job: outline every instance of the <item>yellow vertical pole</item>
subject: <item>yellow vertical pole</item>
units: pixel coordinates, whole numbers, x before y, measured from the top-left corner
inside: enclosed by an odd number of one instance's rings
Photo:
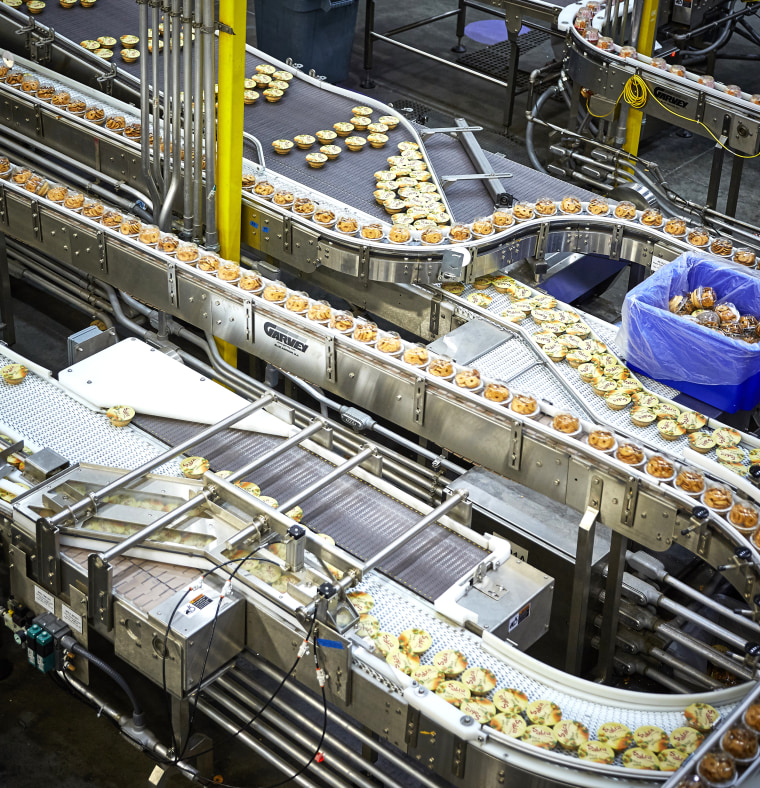
[[[240,254],[241,206],[241,194],[243,143],[243,104],[242,97],[244,89],[247,0],[219,0],[219,20],[222,26],[218,41],[218,93],[216,175],[217,183],[216,202],[218,235],[222,257],[239,262]],[[224,360],[235,366],[237,358],[237,347],[217,339],[217,344]],[[224,32],[229,27],[234,33]]]
[[[658,6],[658,0],[643,0],[642,16],[638,39],[636,46],[638,52],[649,56],[652,52],[656,29]],[[626,128],[626,138],[623,149],[635,156],[638,152],[643,116],[643,112],[629,107]]]

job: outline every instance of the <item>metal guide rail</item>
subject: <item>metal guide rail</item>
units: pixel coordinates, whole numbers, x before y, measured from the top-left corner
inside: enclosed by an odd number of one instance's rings
[[[115,620],[114,652],[158,682],[162,661],[141,660],[140,645],[164,630],[166,613],[191,578],[182,565],[201,568],[240,556],[243,560],[236,588],[247,602],[248,646],[278,666],[292,658],[286,644],[298,634],[297,611],[314,598],[317,583],[324,581],[325,563],[349,576],[356,562],[346,553],[311,535],[300,568],[293,556],[292,520],[248,493],[225,483],[223,477],[208,473],[204,483],[148,475],[138,484],[110,493],[95,515],[61,527],[62,558],[86,581],[91,580],[92,550],[113,556],[117,617],[130,625],[130,634]],[[643,775],[624,768],[620,756],[609,766],[579,760],[573,751],[544,751],[479,724],[387,664],[370,641],[354,631],[356,615],[346,606],[334,609],[334,632],[326,625],[325,634],[343,644],[342,649],[326,656],[331,701],[371,727],[386,726],[384,736],[412,754],[428,750],[435,754],[436,770],[455,783],[502,770],[507,752],[512,770],[525,769],[591,786],[615,776],[622,785],[658,784],[666,775]],[[471,666],[485,667],[495,675],[498,688],[515,688],[532,700],[549,698],[561,708],[564,719],[575,719],[592,731],[612,719],[634,728],[654,724],[669,733],[684,723],[683,708],[696,699],[714,705],[725,717],[743,692],[743,687],[684,697],[655,696],[601,687],[553,670],[522,654],[486,630],[476,634],[455,623],[456,608],[443,609],[413,594],[382,577],[367,573],[356,590],[370,595],[381,630],[396,634],[413,627],[427,630],[433,641],[421,664],[443,647],[463,652]],[[18,501],[12,514],[14,527],[32,538],[35,519],[60,505],[62,495],[68,495],[67,507],[78,497],[118,481],[120,471],[83,465],[34,489]],[[156,534],[156,540],[135,543],[128,560],[118,546],[159,517],[169,519],[186,501],[195,507]],[[513,561],[498,541],[471,535],[482,543],[471,556],[460,556],[461,568],[453,568],[453,578],[472,560]],[[262,529],[248,546],[228,547],[253,517],[265,517],[271,530]],[[450,746],[449,735],[468,751],[467,767],[450,773],[448,759],[437,756]],[[167,687],[179,696],[192,689],[192,678],[169,662]],[[219,625],[228,636],[224,649],[215,650],[213,664],[233,656],[228,642],[239,643],[240,627],[227,630],[229,618]],[[375,714],[382,700],[401,711],[401,731]],[[322,469],[340,461],[328,448],[310,440],[311,457],[322,456]],[[173,632],[168,648],[182,650],[191,665],[196,653]],[[267,462],[255,471],[267,493],[267,472],[275,479],[280,470]],[[438,746],[424,739],[433,724],[446,732]],[[313,489],[297,473],[289,492]],[[317,494],[337,519],[341,517],[340,504],[324,500],[322,490]],[[351,471],[376,486],[378,477],[357,467]],[[213,488],[222,494],[215,505],[202,497]],[[213,586],[201,586],[197,593],[213,599]],[[307,497],[303,504],[307,519],[314,524]],[[16,562],[15,578],[27,566],[24,560]],[[365,499],[371,488],[361,484],[358,495]],[[240,446],[247,461],[251,455],[247,446]],[[43,399],[47,384],[36,386]],[[129,432],[112,430],[119,440]],[[438,518],[439,506],[427,519]],[[260,436],[250,436],[263,447]]]
[[[364,237],[362,225],[377,222],[369,213],[363,221],[356,209],[320,192],[320,182],[312,177],[305,183],[249,165],[258,178],[312,198],[316,211],[307,217],[250,192],[243,194],[242,239],[246,244],[304,272],[327,268],[365,280],[426,283],[444,279],[468,279],[530,256],[539,260],[554,252],[593,253],[650,266],[653,255],[669,261],[686,249],[709,247],[714,239],[700,228],[678,227],[678,235],[672,234],[666,217],[643,217],[641,212],[620,211],[602,201],[590,206],[576,197],[572,213],[562,211],[561,201],[550,198],[538,212],[532,203],[521,212],[501,211],[497,219],[487,214],[485,225],[471,223],[460,226],[453,236],[441,230],[439,243],[425,244],[419,231],[411,229],[408,242],[393,243],[386,227],[379,241]],[[141,172],[139,140],[130,140],[108,129],[106,118],[102,126],[62,111],[31,94],[0,83],[0,122],[23,137],[7,142],[17,146],[30,137],[110,176],[138,186]],[[74,87],[61,83],[73,95],[109,115],[119,113],[130,121],[138,121],[131,107],[108,102],[107,96],[77,95]],[[336,215],[346,208],[356,221],[354,235],[339,232],[330,224],[318,224],[319,206]],[[410,124],[406,131],[425,149],[415,129]],[[42,81],[58,76],[40,72]],[[556,180],[545,187],[556,194]],[[371,194],[372,174],[368,175],[367,188]],[[26,62],[22,68],[40,69]]]
[[[655,98],[647,100],[645,111],[654,117],[670,122],[674,121],[673,112],[695,122],[688,128],[705,136],[720,138],[733,150],[746,156],[752,156],[760,152],[760,108],[748,93],[733,95],[726,92],[724,84],[716,83],[714,87],[699,82],[699,75],[686,71],[681,75],[657,67],[651,63],[652,58],[639,54],[636,59],[620,57],[618,45],[605,51],[587,40],[570,24],[567,41],[569,45],[568,73],[574,81],[611,102],[618,101],[628,80],[634,75],[642,78]],[[709,130],[703,128],[700,123],[704,124]]]
[[[459,454],[583,511],[591,500],[599,503],[600,521],[648,546],[661,550],[674,541],[684,545],[715,566],[728,567],[727,576],[747,600],[754,598],[755,568],[736,559],[735,549],[748,549],[756,562],[757,550],[721,518],[711,515],[697,526],[689,518],[696,501],[657,480],[541,423],[453,384],[318,322],[269,302],[253,291],[243,291],[72,212],[28,194],[10,182],[3,191],[8,233],[55,256],[63,255],[76,266],[271,363],[280,366],[319,385]],[[733,486],[754,498],[754,488],[738,477]],[[540,403],[536,415],[553,415],[553,406]],[[585,421],[584,434],[594,427]],[[648,514],[657,511],[657,520]]]

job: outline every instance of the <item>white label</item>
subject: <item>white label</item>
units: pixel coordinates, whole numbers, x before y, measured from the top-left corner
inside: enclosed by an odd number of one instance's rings
[[[83,634],[83,617],[76,613],[73,609],[63,603],[62,606],[61,619],[74,630],[80,634]]]
[[[659,257],[653,256],[651,260],[650,267],[652,273],[658,270],[668,263],[669,261]]]
[[[50,613],[55,614],[55,597],[51,594],[40,587],[35,585],[34,592],[34,596],[35,602]]]

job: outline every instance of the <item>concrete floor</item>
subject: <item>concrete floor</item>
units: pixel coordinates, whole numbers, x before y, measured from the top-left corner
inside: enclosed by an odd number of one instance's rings
[[[0,737],[6,755],[0,759],[0,786],[18,788],[54,783],[64,788],[131,788],[146,785],[153,763],[130,746],[105,721],[25,663],[23,652],[12,644],[8,631],[1,631],[2,652],[14,663],[10,677],[0,682]],[[449,125],[453,116],[463,116],[486,127],[480,138],[483,146],[522,163],[528,163],[523,142],[525,95],[518,96],[514,125],[506,135],[500,124],[503,91],[382,43],[376,47],[373,95],[402,107],[411,100],[429,107],[429,125]],[[56,307],[33,290],[16,286],[17,349],[54,370],[66,364],[65,336],[89,324],[89,318]],[[671,187],[693,200],[704,200],[713,142],[697,136],[681,137],[672,129],[664,129],[644,140],[641,155],[659,164]],[[242,785],[268,785],[282,779],[241,747],[227,746],[220,755],[215,768],[228,781]],[[413,4],[405,2],[378,2],[377,27],[382,31],[410,21],[410,6],[416,19],[455,8],[455,0],[418,0]],[[455,23],[453,18],[404,34],[401,39],[448,60],[454,60]],[[720,60],[715,70],[720,80],[739,83],[747,91],[760,93],[760,71],[740,61]],[[760,185],[756,162],[746,162],[739,215],[757,223],[755,212]],[[131,676],[149,708],[150,724],[167,740],[160,690],[135,676]],[[352,52],[352,67],[346,86],[360,90],[364,74],[362,66],[364,3],[360,0],[359,17]],[[602,299],[596,299],[590,310],[614,321],[624,289],[624,274]],[[524,61],[525,68],[537,68],[553,55],[547,43],[531,51]],[[123,708],[124,701],[105,679],[94,677],[94,687]],[[562,121],[565,116],[564,104],[549,104],[546,117]],[[729,48],[735,52],[748,52],[753,47],[736,36]],[[470,10],[467,22],[494,18],[483,13]],[[255,18],[250,10],[248,40],[254,43]],[[187,782],[175,776],[163,785],[178,786]],[[550,139],[538,133],[539,148],[546,149]],[[469,51],[483,46],[465,39]]]

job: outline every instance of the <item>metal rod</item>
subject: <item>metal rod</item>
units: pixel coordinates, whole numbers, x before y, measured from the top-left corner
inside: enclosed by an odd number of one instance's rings
[[[183,36],[184,40],[183,55],[183,93],[182,110],[183,114],[182,151],[184,151],[183,180],[183,228],[182,237],[187,240],[192,239],[193,221],[193,182],[192,177],[194,153],[195,149],[192,136],[193,126],[193,88],[192,90],[194,41],[192,9],[192,0],[183,0]]]
[[[599,659],[595,671],[597,678],[607,679],[613,666],[615,644],[619,620],[619,613],[626,554],[627,538],[613,531],[611,537],[608,568],[605,590],[605,601],[602,616],[600,639]]]
[[[49,518],[50,525],[56,525],[74,515],[93,505],[98,503],[113,492],[124,487],[159,466],[182,453],[188,448],[195,445],[227,428],[274,401],[274,395],[266,394],[256,401],[249,403],[244,407],[175,446],[170,448],[131,471],[121,476],[114,481],[64,510]]]
[[[159,203],[159,197],[157,185],[152,175],[150,161],[149,131],[150,125],[150,84],[148,76],[148,59],[145,55],[148,37],[148,4],[139,4],[139,39],[142,44],[142,56],[140,60],[140,106],[141,128],[141,170],[142,176],[151,196],[152,205],[157,207]]]
[[[154,34],[153,43],[154,49],[158,45],[159,58],[163,64],[163,104],[161,142],[163,149],[163,176],[164,192],[163,196],[165,201],[172,173],[170,148],[171,144],[170,124],[172,115],[171,98],[171,84],[173,77],[173,60],[176,55],[171,44],[171,31],[175,27],[170,11],[170,7],[167,2],[161,9],[166,9],[163,20],[163,49],[160,44],[161,39],[157,42]],[[166,206],[162,203],[160,219]],[[172,0],[172,6],[176,0]]]
[[[203,19],[202,38],[204,53],[204,73],[203,108],[205,124],[205,151],[206,159],[205,200],[206,246],[212,250],[218,249],[218,236],[216,226],[215,198],[216,126],[216,117],[215,104],[216,100],[215,85],[216,64],[214,55],[215,49],[214,20],[214,0],[203,0]]]
[[[355,467],[359,465],[375,453],[375,447],[367,447],[353,457],[347,459],[326,475],[321,477],[280,505],[280,509],[285,512],[309,498],[317,492],[323,489],[342,476],[346,474]]]
[[[226,481],[231,484],[259,468],[267,463],[271,460],[287,451],[315,433],[321,431],[326,426],[325,421],[319,418],[268,452],[253,460],[232,473],[227,477]],[[271,395],[264,395],[269,396],[271,400]]]
[[[390,30],[384,32],[383,35],[387,36],[391,36],[400,34],[434,22],[440,21],[454,15],[458,15],[460,12],[459,8],[453,10],[441,13],[437,15],[430,17]]]
[[[154,213],[158,211],[160,206],[160,201],[164,186],[160,163],[161,122],[160,117],[160,92],[158,88],[158,70],[160,43],[159,24],[159,12],[160,2],[156,0],[152,5],[152,23],[151,30],[152,34],[150,44],[152,68],[152,125],[148,127],[142,126],[142,134],[149,137],[151,130],[153,135],[153,150],[152,165],[153,177],[157,187],[158,198],[154,203]],[[143,45],[148,43],[143,39]]]
[[[677,693],[684,694],[688,694],[689,688],[682,683],[664,674],[660,671],[648,665],[642,665],[641,674],[655,681]]]
[[[723,640],[744,652],[747,645],[746,639],[741,637],[689,608],[675,602],[666,596],[662,594],[657,601],[657,605],[663,609],[688,619],[690,623],[696,624],[701,627],[710,634]]]
[[[599,512],[596,508],[588,507],[582,517],[578,529],[574,573],[568,627],[568,638],[566,650],[565,670],[572,675],[579,675],[581,671],[587,622],[590,584],[596,525]]]
[[[242,135],[244,140],[249,142],[254,145],[256,149],[258,157],[258,163],[263,167],[265,167],[264,151],[261,143],[259,139],[252,134],[244,131]]]
[[[712,689],[721,689],[725,686],[720,682],[711,678],[687,663],[673,656],[656,646],[652,646],[648,651],[650,655],[673,668],[702,686]]]
[[[328,715],[331,725],[340,727],[351,735],[362,744],[376,750],[388,761],[426,788],[441,788],[440,783],[417,771],[412,764],[385,746],[383,742],[375,739],[359,728],[355,727],[349,719],[328,707]],[[289,692],[315,710],[323,710],[320,702],[309,692],[299,685],[293,682],[289,682],[284,686]],[[280,681],[283,675],[279,670],[252,653],[247,652],[244,659],[271,678]],[[287,702],[276,697],[274,703],[289,708]],[[236,672],[235,679],[239,679]]]
[[[190,109],[193,119],[192,175],[193,185],[193,239],[197,241],[202,240],[204,215],[203,202],[203,170],[202,166],[205,153],[203,127],[203,85],[202,78],[204,62],[203,55],[202,35],[198,34],[198,46],[194,46],[195,56],[193,60],[193,85]],[[199,26],[202,19],[202,0],[195,0],[195,25]]]
[[[464,490],[456,490],[448,499],[420,520],[403,534],[380,550],[376,554],[365,561],[361,568],[363,574],[371,571],[413,538],[468,497],[468,492]]]
[[[354,784],[363,788],[377,788],[377,780],[384,785],[401,787],[398,783],[386,780],[386,776],[378,769],[353,752],[338,739],[326,732],[323,743],[323,749],[332,768]],[[231,681],[226,676],[219,679],[215,684],[257,713],[263,708],[264,701],[251,696],[242,685]],[[321,734],[321,726],[302,716],[297,714],[297,727],[299,743],[303,744],[309,750],[315,749]],[[261,716],[266,722],[290,735],[294,734],[294,725],[270,704]],[[371,773],[374,779],[369,779],[347,764],[353,760],[361,770]],[[245,679],[236,675],[237,680]],[[246,709],[246,715],[250,718],[250,714]]]
[[[294,771],[292,764],[273,753],[253,736],[244,730],[238,732],[238,726],[201,697],[198,701],[197,706],[205,715],[229,733],[234,735],[254,752],[284,774],[290,774]],[[299,775],[289,779],[301,788],[320,788],[315,782],[303,775]]]

